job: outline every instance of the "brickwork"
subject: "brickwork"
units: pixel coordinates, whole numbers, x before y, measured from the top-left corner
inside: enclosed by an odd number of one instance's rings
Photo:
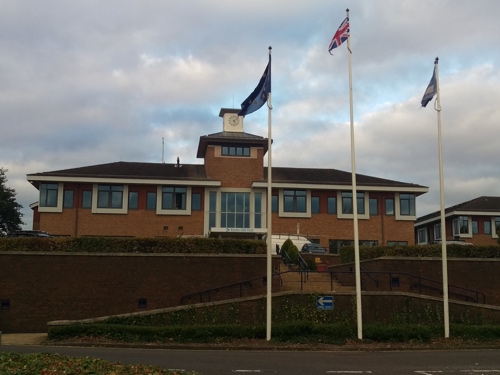
[[[205,158],[205,165],[207,176],[212,179],[221,181],[221,187],[242,188],[250,188],[253,182],[263,180],[264,173],[263,162],[263,148],[252,148],[252,155],[249,157],[222,157],[216,154],[218,150],[220,154],[220,146],[208,146]]]
[[[170,255],[40,254],[0,254],[0,262],[2,269],[0,276],[0,301],[9,301],[11,308],[0,310],[0,332],[46,332],[46,322],[53,320],[80,319],[145,310],[138,305],[139,298],[147,298],[147,310],[179,305],[182,296],[211,288],[260,277],[266,274],[266,256],[248,255],[224,256]],[[262,288],[258,288],[256,283],[256,293],[262,293]],[[275,258],[276,266],[280,259]]]
[[[429,287],[424,289],[422,293],[439,296],[443,295],[438,291],[442,289],[442,263],[440,258],[394,258],[386,257],[373,260],[362,261],[361,266],[364,271],[371,274],[363,276],[363,289],[372,291],[383,290],[403,291],[415,293],[419,293],[418,288],[409,288],[409,282],[414,283],[420,282],[414,277],[410,277],[404,274],[420,276],[425,279],[420,281]],[[497,280],[500,263],[500,259],[461,259],[451,258],[447,264],[449,285],[460,288],[449,287],[449,297],[463,300],[470,298],[478,298],[474,292],[477,291],[483,293],[487,304],[500,305],[500,285]],[[347,285],[353,285],[354,281],[353,276],[342,273],[336,276]],[[353,264],[331,267],[332,271],[344,272],[353,271]],[[399,279],[400,286],[390,285],[392,276]],[[429,282],[434,279],[437,283]],[[481,303],[481,295],[478,299]],[[373,280],[377,280],[378,284]]]

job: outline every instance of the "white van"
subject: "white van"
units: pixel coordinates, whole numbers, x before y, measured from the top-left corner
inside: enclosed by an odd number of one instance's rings
[[[297,234],[273,234],[271,239],[272,245],[272,251],[275,252],[276,250],[276,245],[279,245],[280,250],[283,244],[287,239],[291,239],[292,243],[297,247],[299,251],[301,250],[303,245],[307,243],[312,243],[305,237],[301,236]],[[267,241],[267,235],[265,235],[261,238],[265,241]]]

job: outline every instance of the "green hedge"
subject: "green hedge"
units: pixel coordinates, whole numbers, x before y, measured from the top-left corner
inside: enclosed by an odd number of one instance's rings
[[[266,242],[259,240],[248,240],[201,238],[182,238],[170,237],[148,238],[125,238],[95,237],[35,238],[13,238],[1,237],[0,242],[0,251],[37,252],[68,252],[113,253],[191,253],[214,254],[220,253],[229,254],[267,254]]]
[[[387,256],[412,257],[442,257],[442,248],[440,244],[433,245],[397,246],[388,246],[360,247],[360,260],[372,259]],[[466,258],[500,258],[500,245],[494,245],[482,246],[470,245],[447,244],[447,257]],[[350,263],[354,262],[354,248],[345,246],[340,249],[340,258],[342,263]]]
[[[206,343],[229,342],[242,339],[266,339],[266,328],[264,324],[254,325],[242,325],[238,324],[197,326],[183,325],[163,327],[155,327],[97,324],[74,324],[66,326],[52,328],[48,335],[48,340],[61,341],[72,339],[93,339],[141,343]],[[281,342],[306,343],[317,342],[342,345],[349,340],[357,340],[357,329],[355,324],[319,324],[308,321],[301,321],[288,323],[275,323],[272,327],[272,339]],[[443,326],[406,324],[395,325],[365,324],[363,328],[363,337],[365,341],[382,342],[429,342],[443,337]],[[490,325],[455,325],[450,325],[450,337],[457,339],[488,342],[497,342],[500,338],[500,326]]]

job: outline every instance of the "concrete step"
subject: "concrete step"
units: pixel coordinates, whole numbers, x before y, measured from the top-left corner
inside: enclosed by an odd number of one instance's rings
[[[329,291],[341,292],[342,291],[354,291],[356,287],[348,286],[344,286],[336,279],[331,280],[329,272],[319,272],[315,271],[303,272],[299,272],[281,263],[280,269],[282,281],[282,290],[291,290],[314,291],[322,292]]]

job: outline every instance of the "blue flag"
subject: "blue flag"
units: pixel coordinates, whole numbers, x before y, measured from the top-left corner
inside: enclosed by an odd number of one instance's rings
[[[268,95],[271,91],[271,55],[269,55],[269,61],[267,66],[257,86],[254,90],[241,104],[241,109],[238,113],[239,116],[244,116],[254,112],[261,108],[267,101]]]
[[[435,75],[436,71],[436,67],[435,65],[433,74],[429,84],[425,92],[421,102],[422,107],[426,107],[427,103],[431,101],[433,97],[437,92],[437,88]]]

